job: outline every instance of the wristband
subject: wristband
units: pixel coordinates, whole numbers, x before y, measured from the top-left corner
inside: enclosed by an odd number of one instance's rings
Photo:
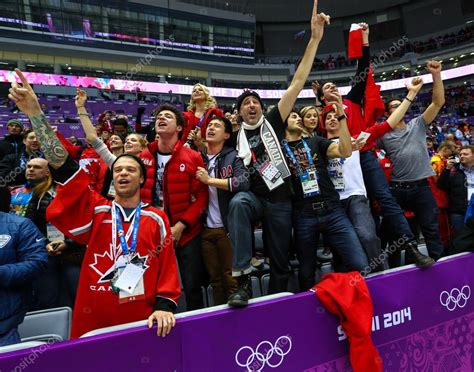
[[[412,100],[407,97],[404,98],[409,101],[411,103],[413,103],[413,100]]]
[[[87,113],[78,113],[79,116],[85,116],[89,117],[89,114]]]
[[[347,116],[348,115],[344,114],[338,117],[337,118],[338,121],[341,121],[347,118]]]

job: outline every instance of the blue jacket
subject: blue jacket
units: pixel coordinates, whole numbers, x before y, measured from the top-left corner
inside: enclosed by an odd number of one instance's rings
[[[10,214],[0,212],[0,335],[7,332],[22,322],[27,311],[31,296],[31,282],[46,270],[47,263],[47,252],[45,248],[45,239],[33,222],[25,218]]]

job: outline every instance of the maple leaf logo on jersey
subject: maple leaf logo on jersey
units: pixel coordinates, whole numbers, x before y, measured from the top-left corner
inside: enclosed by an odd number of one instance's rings
[[[109,250],[104,252],[103,254],[94,253],[94,262],[89,265],[99,276],[99,279],[97,283],[108,283],[114,277],[116,270],[114,257],[112,244],[109,245]],[[147,263],[148,255],[142,256],[138,253],[132,257],[131,263],[141,267],[146,271],[149,266]],[[118,258],[123,254],[119,254]]]

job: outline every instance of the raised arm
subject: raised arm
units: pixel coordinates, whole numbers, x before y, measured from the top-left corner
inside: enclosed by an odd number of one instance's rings
[[[351,81],[352,88],[346,96],[346,100],[347,99],[357,104],[361,105],[364,97],[366,86],[367,77],[369,73],[370,61],[369,36],[369,27],[367,23],[358,23],[362,27],[363,45],[363,56],[357,59],[357,68],[356,73],[354,77]]]
[[[412,79],[411,83],[407,85],[408,92],[406,98],[402,100],[400,105],[386,120],[393,129],[404,117],[408,109],[423,85],[423,81],[420,77],[416,77]]]
[[[432,60],[427,62],[427,70],[432,74],[433,80],[433,85],[432,102],[424,112],[422,115],[424,120],[425,120],[426,124],[430,124],[435,118],[443,106],[445,102],[445,98],[444,87],[443,82],[441,76],[441,71],[442,67],[441,62],[436,61]]]
[[[87,100],[87,93],[81,89],[77,88],[77,93],[75,97],[75,105],[77,109],[80,120],[88,142],[92,144],[98,137],[97,133],[89,117],[89,115],[85,107],[85,104]]]
[[[64,147],[54,132],[46,117],[42,111],[36,95],[26,78],[19,69],[14,69],[21,81],[21,87],[17,82],[13,82],[9,91],[9,97],[25,115],[29,117],[32,127],[41,146],[41,149],[52,168],[58,169],[63,165],[67,158],[68,154]]]
[[[311,21],[311,37],[302,59],[297,69],[290,85],[278,103],[278,107],[282,120],[285,121],[292,110],[298,96],[307,80],[312,67],[318,46],[323,36],[324,29],[324,25],[330,23],[330,16],[323,14],[325,13],[318,14],[317,12],[318,0],[314,0],[313,11]]]
[[[338,92],[336,92],[331,94],[332,98],[334,98],[332,102],[328,102],[328,105],[332,104],[336,111],[337,118],[340,122],[339,144],[334,142],[328,147],[327,152],[327,158],[336,158],[340,157],[347,158],[351,156],[352,152],[352,143],[350,133],[347,124],[346,116],[342,104],[342,98]]]

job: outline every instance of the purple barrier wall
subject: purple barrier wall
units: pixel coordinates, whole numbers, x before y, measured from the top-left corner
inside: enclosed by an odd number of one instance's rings
[[[147,371],[310,371],[314,372],[351,370],[348,358],[348,344],[336,318],[324,310],[312,292],[261,302],[240,310],[227,309],[180,319],[170,335],[163,339],[144,327],[135,328],[83,339],[0,355],[0,371],[19,371],[29,368],[40,371],[58,370],[79,371],[93,370],[126,371],[142,370]],[[409,268],[376,276],[367,280],[374,304],[373,339],[383,360],[385,371],[431,371],[462,372],[473,371],[474,321],[474,300],[470,290],[474,288],[474,254],[467,254],[442,260],[428,270]]]

